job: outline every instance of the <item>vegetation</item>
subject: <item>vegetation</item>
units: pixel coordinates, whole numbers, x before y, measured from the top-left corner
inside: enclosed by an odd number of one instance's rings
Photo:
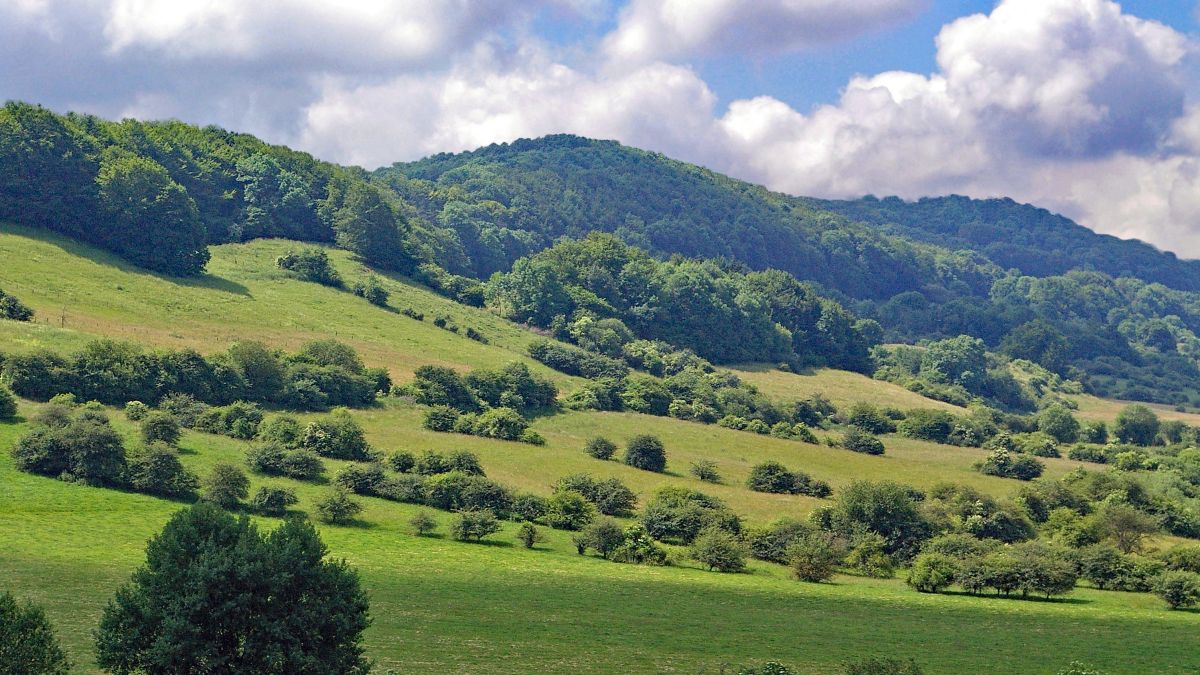
[[[59,644],[53,628],[42,608],[28,601],[20,602],[9,592],[0,593],[0,673],[39,675],[65,675],[71,671],[71,665]]]

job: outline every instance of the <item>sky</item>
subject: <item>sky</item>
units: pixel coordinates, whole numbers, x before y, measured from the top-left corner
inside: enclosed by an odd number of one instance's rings
[[[979,197],[1005,196],[1060,212],[1099,232],[1146,241],[1186,257],[1200,258],[1200,12],[1196,0],[796,0],[354,0],[0,0],[0,97],[113,118],[165,119],[217,125],[311,152],[322,159],[369,168],[526,137],[565,132],[617,140],[794,194],[836,198],[895,195],[908,199],[953,193]]]

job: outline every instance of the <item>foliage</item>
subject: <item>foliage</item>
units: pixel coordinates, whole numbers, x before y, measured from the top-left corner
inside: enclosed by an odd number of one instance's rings
[[[1147,406],[1135,404],[1126,407],[1119,412],[1114,423],[1113,432],[1117,439],[1123,442],[1141,446],[1147,446],[1152,444],[1158,435],[1160,423],[1157,415]]]
[[[692,463],[689,469],[689,473],[696,478],[703,481],[713,483],[721,483],[721,477],[718,471],[716,463],[710,460],[699,460]]]
[[[530,549],[534,548],[535,544],[539,542],[545,541],[545,535],[530,522],[526,522],[518,529],[517,538],[525,548]]]
[[[312,282],[336,288],[342,287],[343,281],[340,275],[333,267],[326,252],[319,248],[306,248],[296,252],[292,251],[276,259],[276,264],[279,268],[293,272],[303,280]]]
[[[199,478],[184,467],[174,449],[160,442],[156,442],[147,445],[143,450],[133,453],[128,457],[127,476],[128,485],[134,490],[143,493],[168,497],[189,499],[194,497],[199,486]]]
[[[885,450],[884,445],[881,440],[870,433],[857,428],[851,428],[844,433],[840,441],[841,447],[856,452],[871,455],[883,455]]]
[[[15,417],[17,413],[17,405],[16,400],[11,391],[0,383],[0,420],[9,420]]]
[[[958,568],[958,559],[944,553],[928,552],[923,552],[914,559],[910,570],[906,579],[906,583],[922,593],[937,593],[954,583]]]
[[[73,417],[67,417],[60,426],[36,426],[13,446],[11,454],[18,469],[36,474],[99,486],[120,486],[124,481],[126,469],[126,458],[122,440],[103,417],[90,416],[86,411]]]
[[[725,530],[717,528],[703,530],[693,541],[688,549],[688,556],[705,566],[711,571],[730,572],[739,572],[745,569],[745,556],[744,547],[737,537]]]
[[[832,492],[828,484],[823,481],[812,479],[808,474],[801,471],[791,471],[778,462],[769,461],[755,465],[752,469],[746,483],[748,488],[755,491],[784,494],[801,494],[821,498],[829,496]]]
[[[651,435],[638,435],[630,439],[627,443],[624,458],[625,464],[643,470],[662,473],[666,467],[666,457],[665,448],[661,440]]]
[[[1195,606],[1200,600],[1200,576],[1192,572],[1174,571],[1162,574],[1154,582],[1154,593],[1164,601],[1172,609]]]
[[[803,534],[787,548],[786,555],[788,564],[793,574],[801,581],[814,582],[826,581],[832,577],[846,552],[844,540],[829,532],[817,532]]]
[[[417,536],[427,536],[433,533],[437,527],[437,522],[428,511],[421,510],[414,514],[409,520],[409,524]]]
[[[604,437],[596,437],[589,440],[585,446],[585,452],[596,459],[607,460],[613,456],[617,448],[616,444]]]
[[[315,502],[314,506],[318,520],[326,523],[338,525],[345,525],[351,523],[356,515],[362,511],[362,505],[358,502],[353,500],[345,489],[340,487],[335,487],[326,492],[324,496]]]
[[[218,664],[238,672],[265,672],[276,668],[292,672],[326,672],[365,673],[370,669],[359,641],[369,623],[367,595],[360,589],[357,574],[344,563],[324,560],[327,550],[312,526],[300,520],[289,520],[269,534],[260,534],[247,518],[238,519],[204,504],[179,511],[147,545],[146,562],[116,594],[105,609],[95,638],[98,665],[113,672],[193,672],[194,664]]]
[[[547,500],[543,519],[548,525],[557,529],[580,530],[594,520],[597,509],[584,495],[577,491],[571,490],[559,490]]]
[[[143,443],[148,444],[160,442],[173,446],[177,444],[182,434],[181,428],[177,420],[170,414],[161,412],[152,412],[142,421],[141,436]]]
[[[376,276],[372,275],[364,281],[356,282],[352,287],[353,294],[357,296],[365,299],[372,304],[381,307],[386,307],[390,296],[389,292],[385,289]]]
[[[222,463],[214,465],[209,474],[202,482],[202,494],[205,500],[209,501],[225,509],[235,509],[248,494],[249,481],[245,474],[236,466]]]
[[[479,510],[475,511],[462,511],[453,522],[451,528],[451,534],[454,539],[462,541],[480,541],[485,537],[500,531],[500,526],[494,514],[487,510]]]
[[[846,664],[843,675],[924,675],[924,669],[913,659],[904,659],[881,657],[869,657],[864,659],[853,661]]]
[[[0,289],[0,319],[4,319],[16,321],[31,321],[34,315],[33,310],[23,304],[14,296],[6,293]]]
[[[1014,456],[1008,451],[1002,448],[996,448],[984,460],[978,463],[978,470],[984,474],[1021,480],[1031,480],[1041,475],[1045,465],[1032,457],[1022,455]]]
[[[20,602],[9,592],[0,593],[0,672],[13,675],[65,675],[71,671],[71,665],[59,644],[52,625],[41,608],[29,601]]]
[[[300,441],[300,448],[325,457],[350,460],[366,460],[371,458],[372,450],[366,440],[364,432],[347,410],[336,410],[328,417],[311,422],[305,429]]]
[[[298,499],[294,492],[288,488],[268,486],[262,486],[256,491],[249,504],[250,508],[260,514],[271,516],[283,516],[286,512],[288,507],[298,503]]]
[[[600,518],[590,523],[579,532],[573,539],[574,543],[581,554],[590,549],[595,550],[603,559],[609,559],[626,541],[626,532],[617,522],[610,518]]]
[[[722,528],[735,534],[741,532],[741,520],[721,500],[703,493],[679,487],[664,487],[659,489],[642,510],[641,520],[648,534],[655,539],[690,544],[701,531],[714,527]]]

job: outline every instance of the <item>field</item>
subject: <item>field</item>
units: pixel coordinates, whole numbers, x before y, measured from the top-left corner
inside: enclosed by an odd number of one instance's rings
[[[384,672],[719,672],[724,665],[781,660],[805,672],[831,672],[848,659],[871,655],[915,657],[929,672],[1054,672],[1077,659],[1109,672],[1195,672],[1200,656],[1193,647],[1200,614],[1166,611],[1153,596],[1079,589],[1059,601],[1024,601],[915,593],[900,581],[840,576],[827,585],[795,582],[781,566],[754,562],[748,574],[722,575],[682,564],[662,569],[623,565],[577,555],[566,533],[551,532],[550,540],[531,552],[514,544],[514,524],[481,545],[414,537],[406,524],[417,508],[365,497],[360,526],[321,528],[332,554],[358,567],[371,598],[374,623],[367,635],[368,652]],[[402,380],[424,363],[443,363],[465,371],[521,359],[533,334],[483,311],[457,305],[400,279],[386,280],[394,306],[426,313],[422,323],[334,290],[293,280],[276,270],[272,261],[292,244],[278,241],[216,247],[208,277],[185,284],[145,274],[70,242],[7,226],[0,231],[0,286],[39,310],[37,326],[0,321],[0,352],[19,351],[41,346],[68,351],[99,335],[216,352],[238,338],[255,338],[289,349],[312,337],[335,335]],[[420,428],[421,407],[393,400],[355,413],[373,445],[384,450],[467,449],[478,454],[489,476],[519,489],[548,494],[555,478],[577,471],[622,478],[644,499],[663,483],[687,485],[720,496],[751,525],[808,513],[820,500],[750,492],[743,483],[751,465],[770,458],[839,486],[858,478],[895,479],[924,488],[944,479],[968,483],[996,496],[1010,494],[1017,482],[979,475],[971,467],[985,452],[887,436],[887,455],[879,457],[663,418],[613,413],[566,413],[537,419],[533,426],[548,439],[542,447],[430,432]],[[144,543],[181,504],[145,496],[73,485],[16,472],[6,451],[29,424],[0,424],[0,588],[43,602],[81,672],[94,670],[89,638],[106,600],[142,559]],[[820,390],[840,405],[860,399],[902,407],[939,407],[913,393],[856,375],[826,370],[797,375],[747,365],[737,371],[773,397],[788,401]],[[638,433],[658,433],[667,443],[669,475],[662,476],[587,457],[580,449],[587,438],[601,434],[619,441]],[[202,474],[218,461],[241,464],[246,442],[189,432],[182,443],[184,464]],[[492,344],[484,345],[434,327],[429,319],[440,313],[483,331]],[[716,487],[691,479],[686,467],[701,458],[715,461],[725,481]],[[352,280],[366,273],[340,251],[329,251],[345,278]],[[323,487],[272,478],[296,489],[306,510]],[[1062,475],[1078,463],[1048,459],[1048,475]],[[135,430],[118,411],[109,412],[119,430],[132,438]],[[568,391],[579,381],[539,368]],[[23,401],[22,415],[31,417],[37,406]],[[444,534],[450,514],[437,513]]]

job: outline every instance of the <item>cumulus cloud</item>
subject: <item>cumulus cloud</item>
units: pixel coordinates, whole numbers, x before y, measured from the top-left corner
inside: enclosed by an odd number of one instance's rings
[[[635,62],[728,54],[776,54],[844,40],[910,18],[926,5],[926,0],[761,0],[752,3],[739,0],[634,0],[621,13],[617,28],[605,40],[604,50],[614,59]]]

